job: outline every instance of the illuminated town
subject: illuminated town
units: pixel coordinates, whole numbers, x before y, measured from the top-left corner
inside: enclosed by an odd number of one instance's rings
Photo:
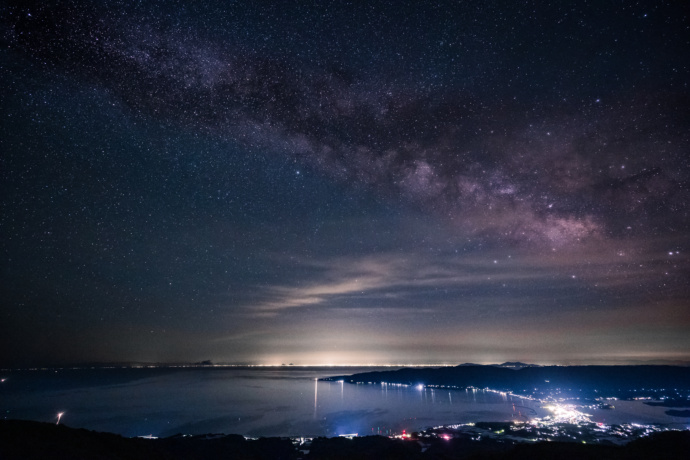
[[[671,431],[681,431],[690,429],[690,423],[684,426],[674,425],[633,423],[609,424],[593,421],[587,410],[615,410],[616,398],[597,398],[597,400],[575,404],[572,399],[548,397],[544,399],[538,399],[531,395],[526,396],[487,388],[482,389],[471,387],[465,391],[495,393],[507,398],[522,399],[537,404],[549,414],[542,417],[534,417],[535,411],[529,407],[512,404],[515,412],[513,421],[474,422],[430,427],[419,431],[383,432],[379,431],[373,434],[386,436],[391,439],[419,443],[423,452],[433,443],[455,441],[509,446],[521,443],[552,442],[561,442],[603,445],[625,445],[631,441],[657,433]],[[420,391],[439,389],[461,390],[459,388],[443,385],[411,385],[385,382],[381,384],[399,387],[413,387]],[[307,453],[314,438],[299,437],[290,439],[303,452]],[[669,400],[669,396],[660,396],[655,404],[660,405]],[[340,434],[340,437],[351,439],[358,437],[358,433]],[[375,382],[356,382],[360,385],[375,385]],[[651,401],[651,396],[631,399]],[[687,400],[678,400],[680,405],[687,405]],[[678,391],[673,391],[674,396],[679,397]]]
[[[685,423],[660,424],[652,423],[606,423],[593,419],[593,411],[615,411],[617,403],[625,401],[640,402],[649,406],[678,407],[690,407],[690,396],[687,389],[638,388],[613,391],[601,391],[596,389],[564,388],[534,388],[517,391],[502,391],[486,387],[431,384],[409,384],[358,380],[354,375],[348,382],[357,385],[375,385],[412,388],[420,392],[446,390],[500,395],[505,402],[513,402],[513,415],[509,421],[484,421],[435,426],[416,431],[404,430],[400,432],[380,431],[374,433],[396,439],[418,441],[423,447],[432,440],[499,443],[508,445],[528,442],[568,442],[605,445],[623,445],[633,440],[666,431],[682,431],[690,429],[689,411],[666,411],[668,415],[677,416],[676,421],[685,419]],[[519,405],[521,400],[530,405]],[[552,382],[544,380],[547,385]],[[613,394],[617,396],[600,396]],[[541,409],[538,414],[535,408]]]

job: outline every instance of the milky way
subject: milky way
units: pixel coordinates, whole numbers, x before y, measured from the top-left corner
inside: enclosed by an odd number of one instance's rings
[[[600,7],[583,4],[444,2],[434,6],[395,2],[281,5],[213,2],[204,6],[175,2],[120,2],[106,7],[75,1],[3,7],[3,214],[5,320],[5,360],[39,362],[215,359],[230,362],[438,362],[503,359],[561,362],[589,358],[604,361],[686,359],[690,357],[687,248],[690,165],[689,33],[687,9],[667,1]],[[38,324],[53,319],[56,330]]]

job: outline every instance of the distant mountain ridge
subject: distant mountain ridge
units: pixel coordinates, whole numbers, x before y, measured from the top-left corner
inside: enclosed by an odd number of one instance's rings
[[[646,365],[634,366],[537,366],[520,363],[505,363],[501,365],[460,365],[455,367],[433,368],[405,368],[393,371],[366,372],[347,376],[330,377],[322,380],[333,381],[342,380],[349,383],[395,383],[413,385],[447,386],[461,388],[475,387],[517,392],[528,391],[540,391],[547,392],[562,391],[579,392],[588,396],[615,397],[656,396],[659,390],[690,390],[690,367]]]
[[[496,364],[482,365],[474,363],[464,363],[455,367],[461,367],[482,366],[489,366],[505,368],[514,369],[519,369],[527,367],[543,367],[540,365],[523,363],[521,362],[505,362],[501,364]]]
[[[495,367],[500,367],[514,369],[521,369],[527,367],[543,367],[540,365],[532,364],[528,364],[520,362],[503,362],[505,363],[495,365]]]

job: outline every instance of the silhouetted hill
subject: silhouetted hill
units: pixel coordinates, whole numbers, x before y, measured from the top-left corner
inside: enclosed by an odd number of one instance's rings
[[[263,438],[256,440],[247,440],[241,435],[231,435],[208,439],[203,436],[195,436],[187,437],[177,436],[161,439],[126,438],[119,435],[72,428],[62,425],[16,420],[0,420],[0,459],[7,460],[61,459],[78,460],[120,459],[143,460],[169,460],[182,459],[197,460],[229,458],[240,459],[297,459],[297,453],[290,440],[278,438]]]
[[[424,446],[415,440],[404,441],[378,436],[370,436],[350,439],[338,438],[314,438],[308,454],[300,453],[288,439],[266,438],[247,440],[237,435],[220,436],[209,439],[204,436],[178,436],[162,439],[125,438],[111,433],[101,433],[59,425],[27,421],[1,420],[0,425],[0,460],[63,459],[77,460],[122,459],[172,460],[183,459],[238,459],[273,460],[302,458],[306,460],[367,459],[377,460],[396,459],[523,459],[588,459],[597,460],[686,459],[690,448],[690,431],[657,433],[622,446],[551,442],[512,444],[491,440],[478,442],[465,439],[423,439]]]
[[[545,391],[560,389],[565,390],[579,390],[592,396],[613,396],[624,397],[656,389],[690,389],[690,367],[641,365],[642,366],[560,366],[524,367],[520,369],[494,366],[474,365],[462,365],[455,367],[431,368],[405,368],[393,371],[384,371],[361,373],[348,376],[330,377],[324,380],[335,381],[342,380],[349,383],[393,383],[455,386],[460,388],[473,387],[515,391],[539,389]]]

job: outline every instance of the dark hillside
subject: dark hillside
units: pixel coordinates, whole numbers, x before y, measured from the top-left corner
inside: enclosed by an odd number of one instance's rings
[[[399,370],[362,373],[349,376],[331,377],[323,380],[335,381],[340,380],[350,383],[393,383],[455,386],[461,388],[472,387],[516,391],[537,388],[544,391],[557,389],[566,390],[571,389],[583,392],[590,396],[612,396],[627,397],[633,394],[642,395],[654,390],[669,389],[686,390],[690,389],[690,367],[668,366],[559,366],[527,367],[516,369],[492,366],[472,365],[462,365],[455,367],[431,368],[420,369],[414,368],[404,368]]]

